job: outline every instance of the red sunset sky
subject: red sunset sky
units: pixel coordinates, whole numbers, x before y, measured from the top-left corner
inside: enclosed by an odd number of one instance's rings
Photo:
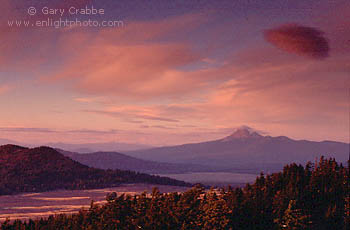
[[[350,5],[348,0],[294,1],[242,1],[134,1],[57,1],[46,1],[0,0],[2,8],[0,19],[0,137],[28,143],[66,142],[75,143],[114,141],[155,145],[168,145],[216,139],[230,134],[235,127],[246,125],[272,136],[283,135],[298,139],[348,141],[349,128],[350,24]],[[106,10],[104,15],[63,15],[64,19],[120,20],[124,22],[122,27],[17,27],[7,25],[10,20],[28,20],[31,24],[49,17],[40,11],[43,7],[68,9],[72,6],[82,8],[87,6]],[[35,16],[29,16],[26,10],[34,6],[38,11]],[[60,16],[50,15],[51,20],[59,20]]]

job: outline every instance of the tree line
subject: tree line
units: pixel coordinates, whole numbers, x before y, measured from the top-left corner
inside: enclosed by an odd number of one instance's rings
[[[0,230],[43,229],[47,230],[66,229],[84,229],[89,230],[96,229],[123,229],[127,230],[140,229],[158,229],[162,230],[171,229],[193,230],[198,229],[218,230],[222,229],[243,230],[277,230],[281,229],[316,230],[330,229],[345,230],[350,229],[349,168],[337,163],[334,159],[327,159],[321,158],[319,162],[314,164],[309,163],[305,166],[294,164],[286,165],[282,172],[267,175],[261,174],[254,183],[248,184],[243,188],[226,188],[206,190],[202,186],[197,186],[183,193],[175,193],[161,194],[155,187],[151,194],[142,193],[141,195],[129,196],[122,194],[118,196],[114,193],[106,195],[107,203],[101,206],[96,205],[92,202],[88,210],[80,210],[79,213],[68,215],[62,214],[36,220],[31,220],[23,222],[18,220],[12,222],[8,220],[2,223]]]

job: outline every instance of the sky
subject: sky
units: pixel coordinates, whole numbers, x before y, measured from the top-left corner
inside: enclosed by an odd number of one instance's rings
[[[0,137],[27,143],[65,142],[70,143],[120,142],[145,144],[157,146],[196,142],[222,138],[232,133],[236,127],[249,126],[264,134],[274,136],[287,136],[295,139],[349,141],[350,33],[350,4],[348,0],[286,1],[275,0],[201,1],[163,1],[159,0],[139,1],[97,1],[0,0],[2,11],[0,18]],[[63,20],[107,22],[116,21],[115,26],[40,26],[36,23],[49,20],[53,22]],[[84,15],[86,8],[103,9],[105,14]],[[43,9],[64,10],[63,14],[45,14]],[[30,6],[36,9],[35,15],[29,15]],[[83,9],[73,14],[75,9]]]

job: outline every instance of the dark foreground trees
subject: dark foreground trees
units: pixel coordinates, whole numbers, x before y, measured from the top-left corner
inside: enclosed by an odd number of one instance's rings
[[[141,229],[187,229],[191,230],[198,229],[242,229],[246,230],[253,229],[259,230],[290,229],[345,230],[349,229],[349,169],[340,165],[333,159],[326,160],[322,158],[319,163],[315,164],[308,163],[305,167],[293,164],[286,166],[282,172],[266,176],[261,174],[252,185],[248,185],[244,188],[233,188],[205,191],[202,187],[198,186],[182,194],[178,193],[162,194],[156,189],[150,194],[142,194],[138,196],[109,195],[107,204],[100,206],[92,204],[89,210],[82,210],[78,213],[73,215],[59,215],[39,220],[23,222],[18,221],[2,223],[1,230],[14,229],[126,229],[128,230]]]

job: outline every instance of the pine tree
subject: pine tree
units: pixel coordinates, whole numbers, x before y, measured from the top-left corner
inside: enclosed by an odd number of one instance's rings
[[[227,229],[227,228],[229,221],[229,215],[230,211],[226,204],[226,203],[223,199],[219,199],[216,193],[212,190],[206,195],[205,201],[203,198],[204,203],[202,209],[204,210],[200,219],[202,225],[201,229],[210,230],[216,230]]]
[[[345,179],[344,183],[345,187],[344,210],[344,229],[346,230],[350,230],[350,159],[348,161],[348,167],[346,171],[345,169]],[[350,156],[348,157],[350,158]]]
[[[285,212],[285,214],[282,220],[279,224],[280,225],[280,229],[293,230],[304,230],[310,229],[310,216],[304,213],[302,209],[297,209],[297,204],[295,200],[290,200],[288,207]]]

